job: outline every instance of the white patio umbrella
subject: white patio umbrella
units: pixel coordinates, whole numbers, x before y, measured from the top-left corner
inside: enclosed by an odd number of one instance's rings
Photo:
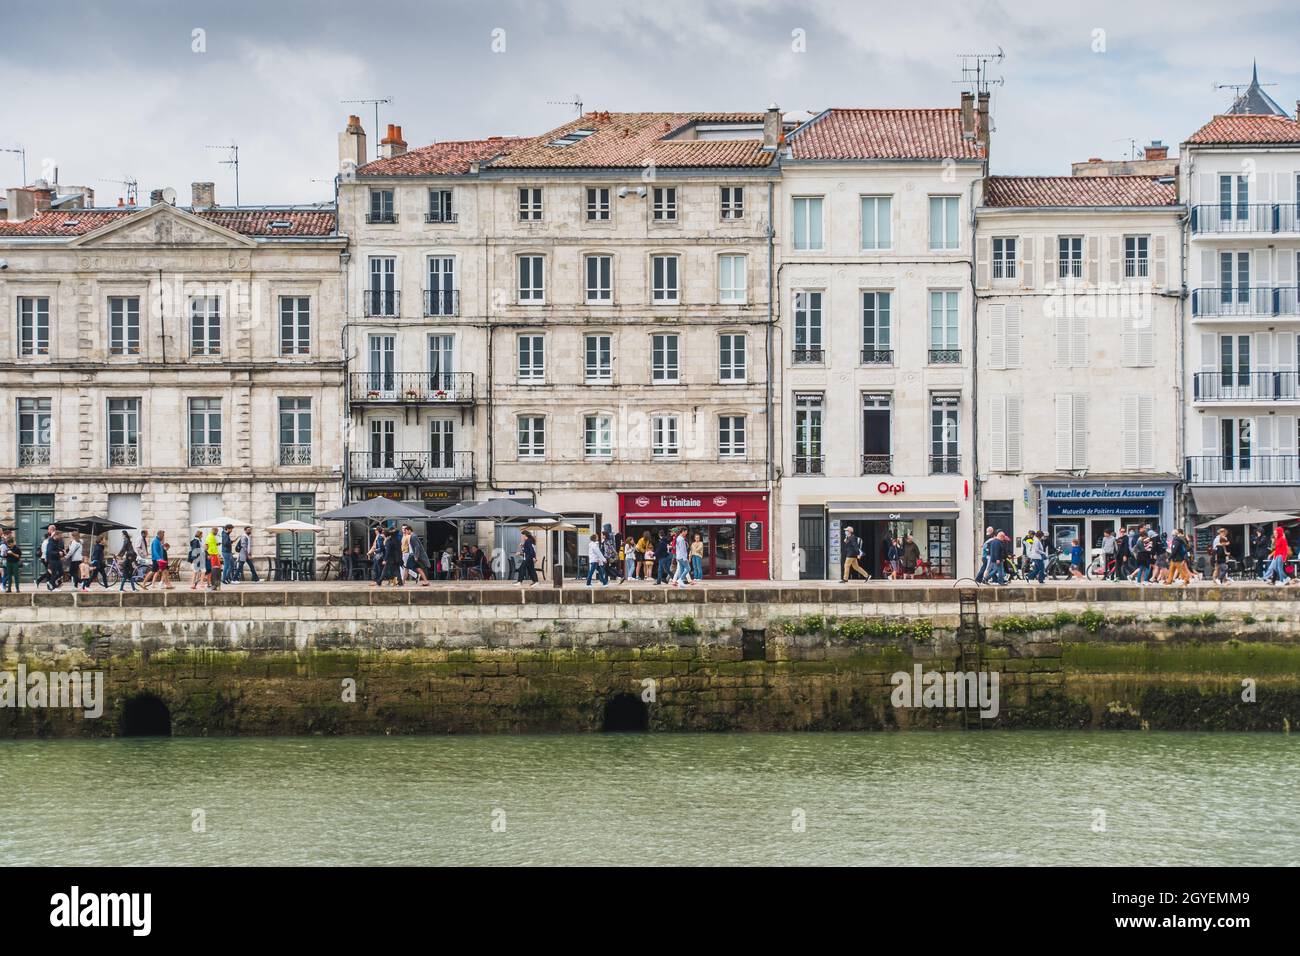
[[[320,526],[296,519],[292,519],[267,527],[267,531],[275,534],[288,533],[292,534],[294,539],[293,553],[298,554],[298,534],[303,533],[317,534],[328,529]]]
[[[580,532],[578,526],[559,520],[554,521],[529,523],[521,526],[519,530],[533,533],[540,532]],[[560,580],[564,580],[564,548],[562,542],[557,551],[559,559],[557,564]]]
[[[198,529],[219,528],[223,528],[227,525],[233,526],[233,528],[242,530],[245,527],[251,527],[252,523],[238,519],[234,519],[227,516],[217,516],[192,523],[192,528]]]

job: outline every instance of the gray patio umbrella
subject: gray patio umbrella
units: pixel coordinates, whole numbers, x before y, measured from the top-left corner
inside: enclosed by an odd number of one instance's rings
[[[464,502],[436,512],[437,520],[480,520],[498,522],[517,520],[558,520],[560,515],[545,511],[511,498],[496,498],[481,502]]]
[[[1246,506],[1242,506],[1228,513],[1197,525],[1197,529],[1225,525],[1267,525],[1298,520],[1297,516],[1293,514],[1260,510]]]
[[[367,500],[356,502],[333,511],[317,515],[317,519],[335,521],[362,520],[381,521],[391,519],[403,519],[434,520],[434,513],[410,503],[402,501],[397,501],[384,497],[377,497]]]

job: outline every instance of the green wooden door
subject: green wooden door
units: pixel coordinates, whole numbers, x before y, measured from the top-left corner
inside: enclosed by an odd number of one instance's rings
[[[309,523],[315,523],[315,495],[311,493],[277,493],[276,508],[276,523],[295,519]],[[292,534],[277,534],[276,556],[283,560],[304,560],[313,559],[315,555],[315,535],[310,533],[301,533],[296,536]]]
[[[43,540],[45,528],[54,521],[54,495],[15,495],[16,534],[19,547],[23,553],[22,578],[29,582],[42,572],[38,561],[39,548]]]

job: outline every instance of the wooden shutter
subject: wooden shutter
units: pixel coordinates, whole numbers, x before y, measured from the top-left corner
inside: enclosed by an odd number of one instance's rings
[[[1006,396],[1006,466],[1008,471],[1019,471],[1023,468],[1022,445],[1022,396]]]
[[[1285,456],[1295,456],[1297,452],[1297,422],[1295,416],[1287,415],[1276,416],[1275,450],[1277,454]],[[1284,470],[1281,474],[1290,475],[1290,470]],[[1284,469],[1289,469],[1290,465],[1283,465]]]
[[[1033,252],[1035,241],[1035,237],[1021,237],[1017,239],[1018,269],[1022,287],[1026,289],[1034,289],[1034,256]]]
[[[990,416],[991,422],[990,434],[991,442],[991,466],[993,471],[1004,471],[1007,467],[1007,396],[994,396],[991,400]]]
[[[1043,285],[1048,286],[1058,283],[1056,259],[1059,237],[1055,236],[1043,236],[1042,240],[1043,246]]]
[[[989,367],[996,369],[1006,368],[1006,351],[1007,345],[1006,322],[1006,315],[1007,307],[1003,304],[989,304],[990,343],[989,352]]]
[[[1144,470],[1149,470],[1154,467],[1155,453],[1154,404],[1154,397],[1150,395],[1140,395],[1138,399],[1138,438],[1139,444],[1138,467]]]
[[[1087,468],[1088,429],[1086,396],[1081,394],[1071,395],[1072,405],[1072,457],[1074,469]]]
[[[1066,314],[1059,300],[1056,304],[1059,310],[1054,319],[1054,325],[1056,365],[1069,368],[1071,353],[1070,317]]]
[[[1158,289],[1165,289],[1168,285],[1168,259],[1167,240],[1164,235],[1156,235],[1153,240],[1154,267],[1153,272],[1154,286]]]
[[[1076,367],[1085,367],[1089,365],[1089,356],[1090,344],[1088,330],[1088,316],[1076,314],[1073,318],[1071,332],[1071,366]]]
[[[1107,240],[1108,258],[1108,281],[1119,283],[1124,277],[1123,268],[1121,259],[1122,237],[1118,236],[1108,236]]]
[[[1099,280],[1099,239],[1095,236],[1087,236],[1084,241],[1085,263],[1085,278],[1089,284],[1096,285]]]
[[[1022,363],[1022,313],[1021,306],[1017,303],[1010,303],[1005,306],[1005,368],[1020,368]]]
[[[1125,367],[1148,367],[1155,365],[1155,334],[1143,320],[1130,318],[1126,320],[1126,328],[1123,334],[1121,365]]]
[[[989,238],[976,238],[976,286],[981,289],[990,287],[991,265],[991,242]]]
[[[1122,461],[1124,470],[1136,470],[1139,466],[1139,395],[1127,394],[1121,397],[1121,427]]]
[[[1072,434],[1073,426],[1072,415],[1073,409],[1072,396],[1068,394],[1056,394],[1055,399],[1055,458],[1057,470],[1066,471],[1073,469],[1073,439]]]

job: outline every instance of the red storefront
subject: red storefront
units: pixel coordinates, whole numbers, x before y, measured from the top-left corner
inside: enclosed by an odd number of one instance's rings
[[[619,527],[623,534],[635,541],[643,531],[652,534],[681,526],[687,527],[690,541],[699,532],[704,544],[704,577],[719,579],[766,579],[770,577],[768,560],[769,496],[766,492],[689,492],[639,491],[619,493]]]

